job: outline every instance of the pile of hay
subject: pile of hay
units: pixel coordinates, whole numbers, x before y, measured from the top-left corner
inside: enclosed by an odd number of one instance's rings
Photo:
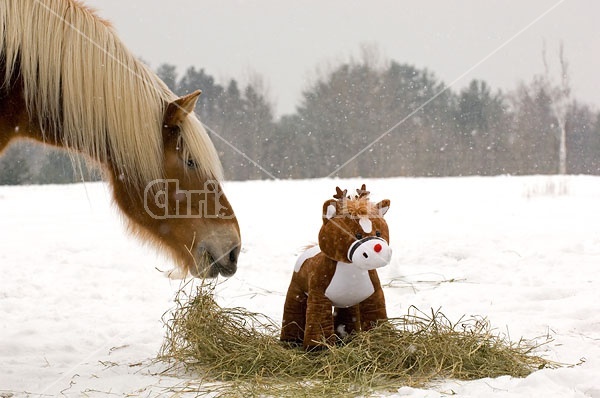
[[[367,395],[377,391],[396,390],[402,386],[422,386],[435,379],[452,378],[464,380],[505,375],[523,377],[535,370],[550,365],[546,360],[530,354],[535,344],[523,341],[515,344],[491,333],[487,320],[474,318],[452,323],[439,311],[426,315],[413,307],[408,315],[388,321],[367,332],[361,332],[327,350],[307,353],[301,349],[288,346],[278,341],[279,327],[264,315],[249,312],[242,308],[222,308],[214,300],[210,289],[199,287],[195,296],[188,300],[176,299],[177,307],[167,322],[167,336],[159,358],[183,365],[201,380],[202,392],[215,392],[223,395],[240,396],[251,394],[273,396],[346,396]]]

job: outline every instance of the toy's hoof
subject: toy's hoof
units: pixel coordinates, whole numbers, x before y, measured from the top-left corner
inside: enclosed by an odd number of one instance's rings
[[[283,343],[282,344],[289,348],[297,348],[302,347],[303,343],[303,341],[299,339],[281,339],[279,340]]]
[[[328,346],[321,344],[319,345],[312,345],[304,346],[305,351],[308,352],[312,352],[316,353],[321,352],[328,349]]]

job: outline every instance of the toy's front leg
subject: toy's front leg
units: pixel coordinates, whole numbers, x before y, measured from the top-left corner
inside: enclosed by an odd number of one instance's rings
[[[306,320],[307,297],[304,291],[293,280],[288,290],[284,306],[284,310],[280,340],[283,341],[302,344],[304,336],[304,332]]]
[[[332,310],[332,302],[327,298],[323,292],[314,290],[316,291],[309,291],[307,303],[306,320],[303,344],[304,348],[308,350],[325,346],[324,341],[328,344],[333,344],[335,339]]]
[[[387,319],[387,316],[384,296],[377,273],[372,269],[369,274],[375,290],[374,293],[365,300],[359,304],[360,314],[361,330],[365,331],[371,329],[379,321]]]

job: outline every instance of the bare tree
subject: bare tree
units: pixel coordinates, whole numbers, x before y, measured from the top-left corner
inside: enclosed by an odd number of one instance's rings
[[[544,80],[548,87],[548,92],[551,99],[552,111],[557,121],[560,132],[559,143],[559,168],[558,172],[563,175],[567,173],[567,167],[566,126],[568,109],[570,102],[570,97],[571,91],[567,60],[565,59],[563,42],[561,41],[559,47],[560,81],[558,85],[553,84],[546,55],[546,46],[544,41],[542,56],[545,70]]]

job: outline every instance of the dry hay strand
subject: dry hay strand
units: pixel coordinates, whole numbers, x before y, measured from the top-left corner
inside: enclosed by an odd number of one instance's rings
[[[401,386],[422,387],[433,381],[448,378],[465,380],[506,375],[523,378],[537,369],[554,365],[550,362],[531,353],[539,344],[523,340],[513,343],[493,332],[487,319],[475,317],[453,323],[439,310],[426,314],[411,306],[408,315],[383,322],[367,332],[360,332],[321,351],[309,352],[278,341],[279,326],[265,315],[250,312],[243,308],[222,308],[214,300],[211,289],[204,286],[198,288],[194,297],[183,300],[180,293],[176,299],[176,307],[166,322],[167,335],[159,357],[176,365],[181,364],[199,380],[193,391],[229,396],[246,396],[250,395],[307,397],[368,395],[373,393],[396,390]]]

